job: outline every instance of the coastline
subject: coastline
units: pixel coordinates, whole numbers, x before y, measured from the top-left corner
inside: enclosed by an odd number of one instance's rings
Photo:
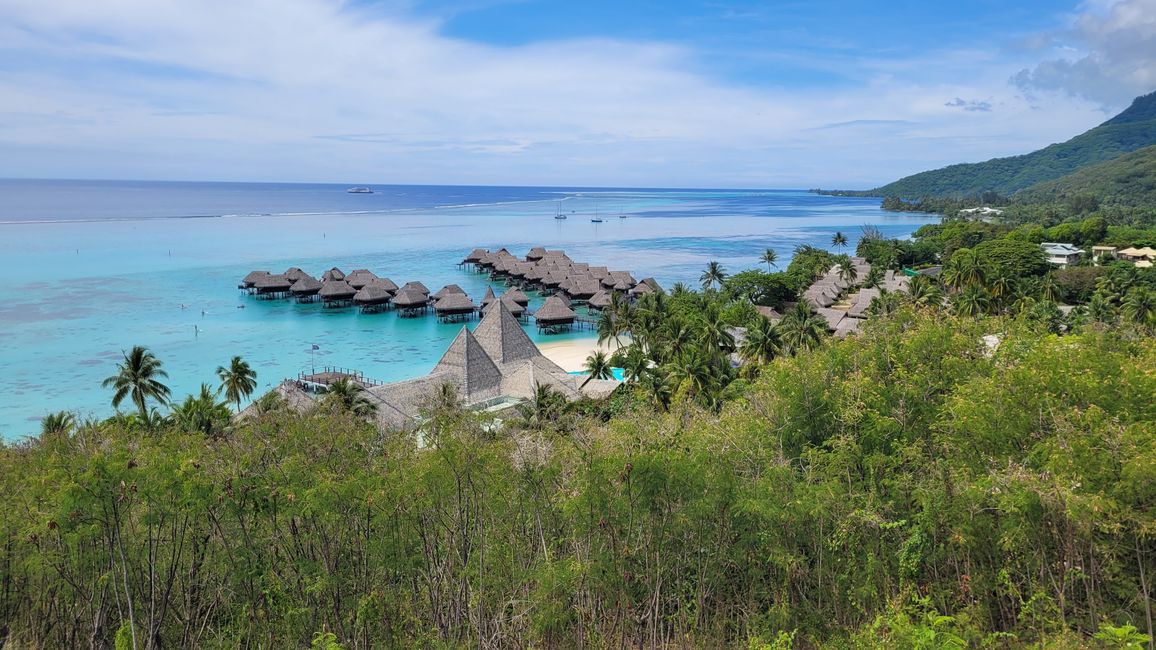
[[[600,349],[609,356],[621,346],[612,340],[600,345],[595,336],[586,338],[552,342],[539,343],[538,347],[542,354],[568,372],[578,372],[583,370],[587,357]]]

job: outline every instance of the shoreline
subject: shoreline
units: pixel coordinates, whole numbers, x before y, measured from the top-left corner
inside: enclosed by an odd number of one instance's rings
[[[568,372],[576,372],[584,370],[585,360],[597,350],[601,350],[609,356],[621,346],[611,340],[599,345],[596,335],[588,338],[574,339],[563,341],[539,343],[538,347],[542,354]],[[629,343],[625,340],[623,346]]]

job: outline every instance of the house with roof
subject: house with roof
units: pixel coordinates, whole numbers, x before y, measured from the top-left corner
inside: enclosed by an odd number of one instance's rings
[[[1128,247],[1117,252],[1118,259],[1128,261],[1132,261],[1136,267],[1145,268],[1151,268],[1156,260],[1156,249],[1149,247],[1138,248],[1136,247]]]
[[[1040,244],[1049,262],[1062,268],[1070,265],[1078,263],[1084,251],[1070,244],[1064,243],[1046,242]]]

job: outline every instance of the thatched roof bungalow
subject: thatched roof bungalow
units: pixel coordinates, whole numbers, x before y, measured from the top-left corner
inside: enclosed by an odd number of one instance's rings
[[[554,333],[570,329],[577,317],[576,313],[564,302],[560,296],[552,296],[546,300],[542,307],[533,314],[539,330],[549,333]]]
[[[329,281],[323,281],[318,296],[325,306],[337,306],[349,304],[357,292],[349,283],[343,280],[331,280]]]
[[[271,274],[267,271],[254,270],[248,273],[243,279],[238,288],[252,289],[257,281],[263,277]]]
[[[331,281],[341,281],[345,280],[345,273],[335,266],[329,270],[324,272],[321,278],[322,282]]]
[[[611,294],[605,290],[601,289],[586,302],[589,309],[600,311],[607,308],[611,305]]]
[[[366,286],[373,280],[377,278],[376,274],[366,269],[360,269],[350,272],[345,279],[350,285],[356,289],[360,289]]]
[[[252,287],[259,296],[272,297],[278,297],[283,296],[289,293],[292,283],[283,275],[273,275],[267,274],[256,279]]]
[[[466,293],[458,284],[449,284],[444,286],[431,296],[432,299],[439,300],[451,294],[460,294],[465,295]]]
[[[292,283],[295,283],[304,277],[309,276],[303,270],[297,267],[291,267],[282,274]]]
[[[546,249],[539,246],[531,248],[525,257],[526,261],[535,262],[542,259],[546,254]]]
[[[381,286],[391,293],[396,293],[400,288],[391,279],[384,277],[379,277],[374,279],[371,283]]]
[[[380,284],[370,283],[360,288],[353,297],[353,302],[358,305],[363,313],[368,313],[382,310],[387,307],[392,298],[392,294]]]
[[[470,264],[475,264],[478,262],[490,252],[486,249],[480,248],[476,248],[459,263],[459,266]]]
[[[504,292],[502,296],[503,299],[508,299],[513,302],[524,307],[528,306],[530,299],[524,292],[516,288],[511,288]]]
[[[429,289],[424,284],[419,281],[412,281],[407,283],[400,288],[400,291],[414,291],[423,294],[428,297],[430,293]]]
[[[471,316],[477,311],[477,307],[469,298],[465,293],[449,293],[438,299],[434,304],[434,310],[440,321],[447,322],[464,319]]]
[[[429,298],[427,294],[409,287],[405,285],[393,296],[392,303],[402,317],[409,317],[418,315],[425,312],[429,304]]]
[[[308,302],[314,299],[317,295],[322,287],[322,283],[318,280],[307,275],[294,282],[290,289],[290,293],[296,298],[298,302]]]

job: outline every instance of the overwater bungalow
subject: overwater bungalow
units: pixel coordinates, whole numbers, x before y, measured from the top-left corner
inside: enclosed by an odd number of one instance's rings
[[[542,259],[546,254],[546,249],[539,246],[530,249],[525,258],[529,262],[536,262]]]
[[[385,277],[378,277],[370,284],[376,284],[381,286],[394,295],[400,288],[390,279]]]
[[[430,301],[427,294],[411,287],[407,284],[406,286],[401,288],[394,296],[392,300],[393,305],[401,317],[414,317],[423,314],[427,311]]]
[[[239,288],[248,290],[250,293],[254,292],[254,286],[257,280],[265,276],[271,275],[268,271],[255,270],[248,273],[243,279],[239,286]]]
[[[322,282],[331,281],[341,281],[345,280],[345,273],[335,266],[329,270],[324,272],[321,278]]]
[[[516,302],[510,298],[504,293],[502,296],[486,305],[482,309],[482,314],[487,314],[495,309],[499,309],[499,304],[521,322],[525,318],[527,311],[527,307]]]
[[[290,290],[290,294],[300,303],[310,302],[314,300],[322,287],[322,283],[318,280],[307,275],[305,275],[292,284]]]
[[[353,298],[357,292],[349,283],[344,280],[331,280],[323,281],[318,296],[325,307],[337,307],[346,306],[352,303]]]
[[[533,314],[539,331],[549,334],[558,333],[570,330],[578,315],[566,304],[561,296],[555,295],[547,299],[541,308]]]
[[[480,248],[476,248],[459,262],[458,266],[475,265],[483,259],[490,252],[486,249]]]
[[[484,312],[488,306],[492,303],[497,300],[497,298],[492,288],[488,286],[487,287],[485,294],[480,304],[480,309]]]
[[[358,305],[362,313],[372,313],[382,311],[387,309],[393,295],[383,286],[377,283],[371,283],[363,286],[353,297],[354,304]]]
[[[436,301],[441,299],[451,294],[458,294],[465,295],[466,293],[458,284],[448,284],[441,288],[436,293],[432,294],[431,298]]]
[[[469,319],[476,313],[477,307],[465,293],[450,293],[446,294],[434,303],[434,310],[440,322],[454,322]]]
[[[524,292],[516,288],[510,288],[502,294],[502,299],[507,299],[523,307],[524,308],[528,306],[530,299]]]
[[[574,301],[583,302],[587,302],[596,294],[602,291],[599,282],[591,277],[585,277],[574,282],[568,292],[568,294]]]
[[[411,281],[402,286],[398,291],[414,291],[422,294],[428,298],[430,291],[421,281]]]
[[[373,280],[377,278],[376,274],[366,269],[359,269],[350,272],[345,279],[350,285],[356,289],[360,289],[369,284]]]
[[[661,287],[653,277],[648,277],[639,282],[635,287],[631,288],[628,292],[628,296],[634,300],[642,296],[650,293],[661,292]]]
[[[256,279],[253,285],[253,289],[259,297],[270,299],[288,297],[292,283],[283,275],[273,275],[267,274]]]
[[[607,308],[611,305],[611,293],[603,289],[601,289],[591,297],[587,302],[588,310],[600,311]]]
[[[295,283],[304,277],[309,276],[303,270],[297,267],[291,267],[282,274],[292,283]]]

